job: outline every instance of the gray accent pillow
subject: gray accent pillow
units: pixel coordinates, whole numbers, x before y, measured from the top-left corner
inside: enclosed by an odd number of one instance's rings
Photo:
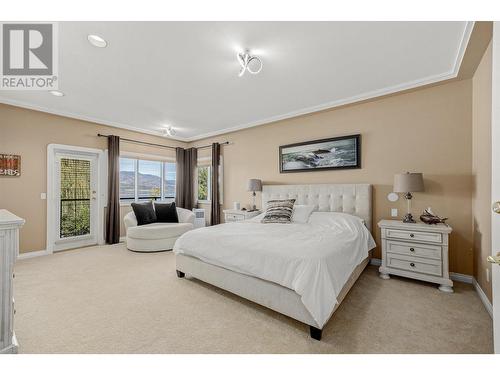
[[[293,212],[293,207],[296,199],[285,199],[283,200],[271,200],[267,202],[267,207],[265,215],[261,222],[264,223],[280,223],[284,224],[291,223]]]

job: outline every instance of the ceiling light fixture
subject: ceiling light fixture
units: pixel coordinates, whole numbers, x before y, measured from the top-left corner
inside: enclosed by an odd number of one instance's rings
[[[52,90],[48,92],[54,96],[59,97],[63,97],[65,94],[63,92],[55,90]]]
[[[102,38],[97,35],[92,35],[92,34],[87,36],[89,43],[96,47],[100,48],[104,48],[107,46],[107,42]]]
[[[166,136],[170,137],[175,136],[176,132],[171,126],[166,127],[168,128],[163,129],[163,136],[168,137]]]
[[[247,71],[252,74],[257,74],[261,71],[263,66],[262,61],[258,57],[250,55],[249,50],[246,50],[245,52],[237,54],[237,59],[240,64],[241,68],[240,67],[239,77],[242,77],[245,73]]]

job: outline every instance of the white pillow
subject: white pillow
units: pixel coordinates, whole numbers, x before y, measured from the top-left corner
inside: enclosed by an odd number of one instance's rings
[[[294,205],[293,209],[292,222],[299,223],[307,223],[309,218],[315,207],[314,205]]]
[[[344,213],[338,212],[316,212],[312,213],[308,222],[315,225],[317,224],[331,226],[329,227],[341,225],[345,225],[345,223],[359,223],[364,226],[364,220],[358,217],[351,214]]]
[[[264,212],[260,214],[247,220],[247,221],[254,222],[258,222],[260,223],[262,219],[263,219],[266,214],[265,212]]]

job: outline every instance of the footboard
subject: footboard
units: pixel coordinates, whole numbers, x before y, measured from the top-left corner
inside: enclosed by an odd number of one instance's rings
[[[318,340],[321,339],[322,329],[313,318],[309,312],[302,303],[301,298],[295,291],[274,283],[251,276],[232,271],[227,269],[206,263],[196,258],[189,256],[178,254],[176,256],[176,268],[178,277],[190,276],[225,290],[297,320],[310,326],[311,337]],[[366,258],[354,271],[342,289],[337,298],[338,302],[332,311],[332,315],[336,310],[362,272],[369,262],[369,258]]]

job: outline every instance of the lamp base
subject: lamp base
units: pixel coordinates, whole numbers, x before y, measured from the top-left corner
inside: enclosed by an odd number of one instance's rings
[[[416,222],[413,218],[412,214],[410,213],[406,213],[408,214],[404,214],[406,215],[404,216],[402,221],[405,223],[416,223]]]
[[[252,194],[253,202],[251,203],[253,203],[251,207],[252,207],[250,211],[249,212],[257,211],[256,210],[256,193],[254,190]]]

